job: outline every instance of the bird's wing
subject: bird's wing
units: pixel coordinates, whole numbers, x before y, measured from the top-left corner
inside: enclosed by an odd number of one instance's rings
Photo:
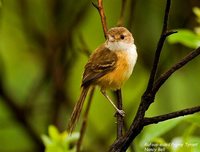
[[[117,60],[117,54],[107,48],[107,47],[104,46],[106,45],[102,45],[96,50],[94,52],[90,57],[87,64],[85,66],[85,70],[83,75],[82,86],[86,86],[91,84],[101,77],[108,73],[109,72],[115,69]]]

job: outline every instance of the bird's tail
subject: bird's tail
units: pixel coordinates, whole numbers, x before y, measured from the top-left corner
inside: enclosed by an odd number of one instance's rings
[[[82,87],[81,95],[80,96],[75,106],[71,115],[67,129],[67,131],[71,134],[73,131],[76,125],[81,113],[85,99],[89,89],[89,86],[85,87]]]

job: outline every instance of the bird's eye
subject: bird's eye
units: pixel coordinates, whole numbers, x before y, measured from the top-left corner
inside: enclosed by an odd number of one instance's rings
[[[120,37],[122,40],[126,37],[124,35],[120,35]]]

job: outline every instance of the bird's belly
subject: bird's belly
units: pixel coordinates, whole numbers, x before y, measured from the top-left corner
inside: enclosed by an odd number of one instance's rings
[[[118,54],[117,52],[118,60],[116,66],[116,68],[112,71],[100,78],[97,84],[103,88],[110,88],[115,90],[121,88],[121,87],[125,81],[129,78],[132,73],[134,65],[135,64],[130,63],[130,62],[126,53],[123,53],[119,52]]]

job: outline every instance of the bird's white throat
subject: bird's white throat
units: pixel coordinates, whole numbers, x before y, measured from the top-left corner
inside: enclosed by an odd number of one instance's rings
[[[134,43],[130,43],[130,44],[122,42],[107,42],[106,45],[106,47],[112,51],[121,51],[125,53],[127,57],[127,61],[129,65],[129,70],[127,72],[127,76],[128,78],[131,74],[135,65],[137,58],[138,55],[137,54],[136,47]]]
[[[110,42],[108,41],[105,46],[110,50],[113,51],[125,51],[132,50],[136,50],[136,48],[135,44],[131,43],[119,42]]]

